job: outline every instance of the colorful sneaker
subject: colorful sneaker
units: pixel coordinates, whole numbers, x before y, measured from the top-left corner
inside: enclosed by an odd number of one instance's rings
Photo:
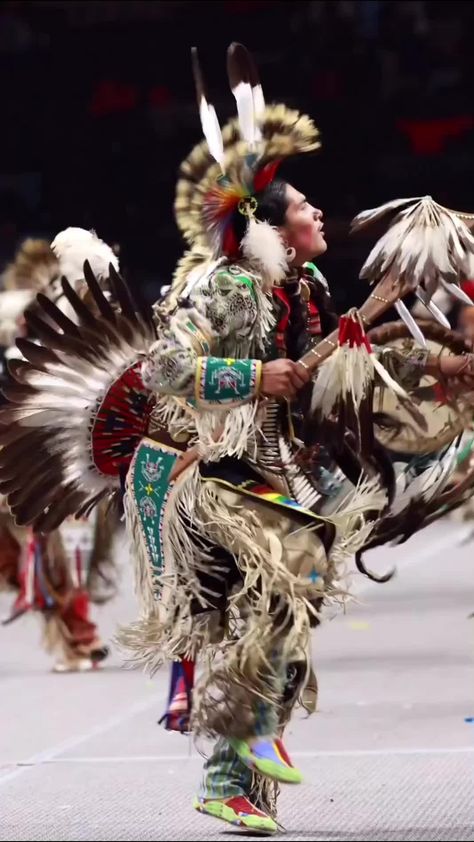
[[[245,740],[229,740],[233,748],[240,758],[248,767],[264,776],[282,783],[297,784],[302,782],[302,773],[292,765],[291,761],[280,739],[262,739],[250,744]]]
[[[205,814],[228,822],[236,826],[243,827],[261,833],[272,834],[277,832],[279,826],[269,815],[258,809],[244,796],[234,796],[226,799],[207,799],[200,797],[196,797],[193,802],[194,809]]]

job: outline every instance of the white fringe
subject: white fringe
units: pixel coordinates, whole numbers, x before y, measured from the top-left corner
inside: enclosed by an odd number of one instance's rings
[[[330,519],[336,526],[336,537],[328,554],[328,581],[327,590],[330,594],[335,592],[337,601],[343,594],[343,601],[347,600],[351,595],[343,590],[342,583],[348,579],[349,575],[347,563],[359,550],[363,548],[377,524],[377,518],[370,520],[366,520],[365,513],[370,512],[380,513],[387,505],[388,499],[386,492],[380,486],[377,478],[370,478],[365,476],[359,482],[355,489],[343,499]]]
[[[195,424],[198,437],[200,454],[205,461],[217,461],[225,456],[235,456],[240,459],[245,453],[255,458],[257,450],[257,437],[259,430],[259,415],[261,408],[258,401],[254,401],[231,409],[221,408],[208,411],[202,409],[195,415]]]
[[[275,317],[273,309],[273,301],[271,293],[263,288],[257,280],[254,286],[259,316],[253,330],[253,346],[251,350],[253,354],[257,350],[263,352],[267,349],[268,338],[275,324]]]
[[[338,347],[334,352],[322,365],[319,370],[318,375],[313,387],[311,411],[320,410],[324,416],[329,417],[340,399],[346,401],[350,399],[357,410],[366,396],[373,381],[376,373],[388,388],[401,398],[409,401],[409,395],[393,378],[378,359],[375,353],[370,353],[365,346],[355,347],[344,345]]]
[[[329,518],[336,526],[345,524],[350,520],[372,510],[382,510],[387,504],[387,495],[385,490],[380,485],[378,477],[362,476],[354,490],[349,492],[338,505],[335,511]]]
[[[350,396],[355,407],[359,407],[373,380],[374,372],[373,361],[365,346],[358,348],[344,345],[338,347],[328,359],[320,367],[313,389],[311,408],[312,412],[319,409],[326,418],[331,414],[339,399],[347,400]]]
[[[196,413],[187,405],[186,400],[167,395],[158,396],[157,401],[153,409],[150,428],[150,432],[153,432],[153,424],[166,429],[172,437],[176,437],[177,441],[182,435],[188,435],[194,437],[196,433],[195,420]]]
[[[182,435],[190,435],[188,446],[198,443],[200,456],[205,461],[217,461],[225,456],[236,456],[240,458],[245,454],[256,456],[257,438],[259,431],[259,416],[263,410],[257,400],[232,408],[218,406],[209,409],[200,407],[199,411],[194,410],[178,399],[164,395],[157,403],[153,412],[153,420],[168,430],[171,436],[178,440]]]
[[[151,569],[133,499],[126,499],[127,524],[134,541],[135,580],[140,596],[141,618],[118,634],[119,645],[126,649],[129,662],[145,664],[153,673],[164,661],[180,657],[196,659],[204,647],[220,644],[223,630],[215,628],[213,613],[208,611],[196,617],[190,615],[191,600],[196,599],[205,607],[212,592],[207,592],[200,583],[197,575],[200,571],[219,576],[221,566],[208,555],[206,539],[231,551],[243,578],[242,588],[231,597],[230,613],[238,610],[242,597],[246,596],[246,619],[245,630],[239,641],[240,658],[257,656],[264,660],[264,640],[269,600],[273,594],[287,595],[289,609],[298,620],[285,639],[285,649],[294,651],[295,645],[305,652],[309,630],[309,616],[316,611],[307,600],[308,582],[290,573],[284,562],[281,543],[272,532],[264,529],[267,549],[259,544],[258,535],[263,530],[256,514],[241,506],[228,506],[220,500],[209,483],[202,482],[197,466],[193,466],[172,486],[166,506],[163,524],[164,554],[167,568],[157,577]],[[242,669],[246,666],[242,660],[238,667]]]

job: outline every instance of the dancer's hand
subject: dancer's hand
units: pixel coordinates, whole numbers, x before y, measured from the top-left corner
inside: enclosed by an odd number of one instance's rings
[[[428,363],[428,373],[432,374],[436,379],[444,381],[447,392],[452,399],[456,399],[462,396],[467,401],[472,402],[472,393],[474,393],[474,355],[468,354],[469,355],[447,356],[435,358],[437,362]]]
[[[459,376],[460,374],[465,372],[470,364],[470,356],[463,356],[458,355],[454,356],[447,356],[438,358],[438,363],[441,374],[446,377]]]
[[[454,379],[471,387],[474,383],[474,356],[471,354],[460,356],[447,356],[439,358],[438,362],[440,373],[448,379]]]
[[[309,380],[311,375],[303,366],[296,362],[286,359],[277,359],[263,365],[262,370],[261,392],[263,395],[275,397],[286,397],[293,398],[296,394]]]

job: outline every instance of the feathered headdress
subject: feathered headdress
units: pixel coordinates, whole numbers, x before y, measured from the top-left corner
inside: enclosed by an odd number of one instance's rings
[[[277,231],[268,222],[256,220],[258,195],[274,180],[280,161],[296,154],[319,149],[319,132],[310,118],[282,105],[266,106],[255,63],[244,46],[234,43],[228,49],[228,73],[230,85],[237,104],[238,117],[227,124],[221,131],[214,107],[206,90],[196,51],[193,49],[193,68],[200,114],[205,141],[196,146],[180,168],[175,205],[177,223],[189,244],[210,250],[214,259],[222,256],[235,257],[241,248],[243,253],[262,273],[281,277],[287,269],[285,248]],[[238,210],[247,218],[247,230],[242,242],[238,242],[232,223]]]

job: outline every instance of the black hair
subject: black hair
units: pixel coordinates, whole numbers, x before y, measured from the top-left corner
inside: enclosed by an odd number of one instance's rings
[[[280,179],[275,179],[262,191],[256,194],[255,197],[257,204],[255,215],[258,220],[267,222],[271,225],[277,227],[281,226],[285,223],[286,213],[288,206],[288,201],[286,193],[287,183]],[[238,209],[233,213],[232,223],[232,227],[238,243],[240,244],[246,232],[247,224],[247,218]]]

